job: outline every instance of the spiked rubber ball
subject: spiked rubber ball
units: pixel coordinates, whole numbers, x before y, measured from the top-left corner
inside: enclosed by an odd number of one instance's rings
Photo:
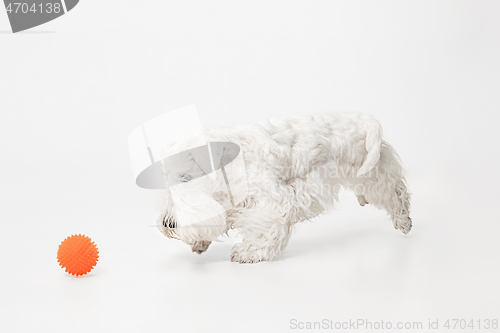
[[[60,266],[65,269],[66,272],[73,275],[80,276],[86,274],[92,270],[97,263],[98,259],[98,254],[99,252],[94,242],[89,237],[79,234],[78,235],[68,236],[60,245],[57,254],[57,259]]]

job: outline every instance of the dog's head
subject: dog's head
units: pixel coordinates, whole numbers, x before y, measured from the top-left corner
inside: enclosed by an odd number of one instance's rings
[[[227,230],[226,221],[226,213],[235,203],[231,193],[229,179],[236,179],[237,177],[232,170],[237,170],[237,174],[242,173],[241,166],[228,165],[239,155],[239,146],[229,143],[213,142],[209,145],[194,147],[188,142],[183,145],[178,141],[175,145],[167,147],[166,158],[162,160],[161,167],[166,186],[164,202],[165,207],[157,219],[157,224],[161,232],[170,238],[179,239],[190,245],[202,241],[212,241]],[[230,172],[226,172],[226,165]]]

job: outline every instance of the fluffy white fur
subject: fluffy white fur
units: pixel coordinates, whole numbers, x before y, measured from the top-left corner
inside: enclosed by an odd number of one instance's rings
[[[176,201],[174,206],[170,188],[165,191],[164,204],[157,219],[158,228],[168,237],[180,239],[192,247],[193,252],[201,253],[207,250],[211,242],[230,229],[237,229],[244,240],[233,248],[230,260],[241,263],[252,263],[276,259],[286,247],[295,223],[308,220],[328,210],[337,199],[340,187],[349,188],[355,192],[361,205],[371,204],[378,208],[385,209],[392,219],[394,227],[406,234],[411,230],[412,224],[410,217],[410,195],[403,176],[401,162],[395,150],[383,140],[381,126],[372,116],[358,114],[321,114],[281,120],[273,120],[260,124],[204,129],[204,135],[209,142],[232,142],[239,146],[244,159],[249,188],[248,196],[233,208],[231,204],[222,175],[218,171],[211,177],[196,178],[204,174],[192,157],[188,156],[168,167],[165,176],[186,181],[192,179],[192,186],[176,193]],[[200,191],[213,198],[226,209],[226,213],[190,228],[178,228],[175,217],[184,214],[197,214],[201,216],[221,208],[210,207],[210,201],[192,199],[203,196]],[[199,141],[195,134],[167,143],[165,150],[170,151],[182,151],[193,147]]]

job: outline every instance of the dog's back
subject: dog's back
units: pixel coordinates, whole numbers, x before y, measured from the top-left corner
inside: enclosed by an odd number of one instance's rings
[[[357,167],[356,172],[358,177],[369,171],[376,165],[380,156],[381,138],[382,132],[380,124],[371,116],[358,114],[318,114],[314,115],[297,117],[283,120],[270,120],[259,125],[260,129],[272,139],[264,143],[262,150],[267,153],[272,165],[288,166],[293,167],[293,177],[304,177],[314,168],[324,165],[333,161],[338,167],[346,166]]]

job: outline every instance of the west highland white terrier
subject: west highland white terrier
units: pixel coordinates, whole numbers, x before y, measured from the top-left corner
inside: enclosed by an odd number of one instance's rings
[[[372,116],[359,114],[320,114],[234,127],[218,127],[206,129],[201,133],[184,136],[166,144],[165,151],[187,153],[175,155],[165,163],[163,175],[168,184],[160,213],[157,218],[157,226],[167,237],[181,240],[191,246],[193,252],[200,254],[207,250],[211,243],[230,229],[236,229],[243,238],[242,242],[234,246],[230,257],[231,261],[242,263],[252,263],[275,260],[287,246],[294,224],[309,220],[328,210],[338,198],[340,187],[353,190],[361,206],[368,204],[387,211],[395,228],[406,234],[411,230],[412,224],[410,217],[410,197],[399,156],[389,144],[382,140],[382,130],[380,125]],[[224,158],[232,160],[237,154],[242,162],[232,167],[229,180],[224,168]],[[210,154],[193,153],[202,135],[211,150]]]

